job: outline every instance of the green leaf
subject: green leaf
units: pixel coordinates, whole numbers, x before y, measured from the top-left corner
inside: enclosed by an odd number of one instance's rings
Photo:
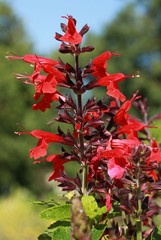
[[[48,208],[41,212],[40,216],[43,218],[50,220],[57,221],[61,220],[65,220],[70,219],[71,215],[71,205],[69,204],[65,204],[63,205],[56,206],[49,208]]]
[[[98,205],[94,197],[92,196],[83,196],[81,200],[82,202],[82,204],[84,208],[85,212],[88,217],[92,219],[96,217],[98,213],[97,211],[98,209]]]
[[[58,221],[54,223],[49,226],[45,231],[45,232],[38,237],[38,240],[57,240],[57,239],[61,240],[65,239],[63,240],[68,240],[68,239],[70,240],[70,222],[62,221]]]
[[[118,206],[118,203],[114,203],[111,210],[110,211],[109,213],[108,211],[106,218],[104,219],[111,219],[115,217],[120,216],[122,215],[121,211]]]
[[[42,234],[38,237],[38,240],[52,240],[52,238],[47,234],[44,233]]]
[[[107,210],[106,206],[104,206],[100,208],[99,208],[97,203],[94,197],[92,196],[83,196],[81,200],[86,214],[89,218],[94,219],[96,216],[101,215],[107,212]]]
[[[161,239],[161,225],[159,225],[155,228],[154,229],[151,233],[146,239],[147,240],[157,240]]]
[[[105,214],[107,212],[107,208],[108,207],[104,206],[100,208],[98,208],[97,213],[99,215]]]
[[[69,226],[60,226],[56,228],[53,233],[53,239],[56,240],[70,240],[70,233],[71,227]]]
[[[92,240],[99,240],[104,232],[104,231],[107,226],[108,225],[102,224],[101,224],[97,226],[92,229]]]
[[[94,218],[97,216],[98,212],[97,213],[98,207],[98,205],[94,197],[92,196],[85,196],[87,197],[82,197],[81,202],[82,200],[82,204],[84,208],[85,212],[88,217],[93,219]]]
[[[36,205],[47,207],[50,207],[59,205],[63,205],[67,203],[68,199],[65,197],[60,196],[58,200],[57,198],[46,201],[34,201],[33,204]]]

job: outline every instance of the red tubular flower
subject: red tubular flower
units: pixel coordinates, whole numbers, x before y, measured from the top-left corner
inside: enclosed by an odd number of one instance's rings
[[[98,76],[99,78],[107,76],[108,74],[106,71],[107,65],[106,60],[107,62],[110,58],[112,54],[108,51],[107,51],[103,53],[97,57],[93,60],[93,64],[92,69],[95,71],[92,74],[93,76],[97,78]]]
[[[33,105],[32,109],[34,110],[38,110],[39,108],[43,113],[47,108],[51,108],[51,103],[54,101],[59,101],[59,98],[64,99],[66,98],[58,92],[57,91],[52,94],[44,94],[44,95],[40,102]],[[37,94],[35,94],[34,97],[35,100],[38,100],[41,95]]]
[[[50,103],[51,104],[55,99],[55,101],[59,101],[59,97],[63,97],[61,94],[56,91],[56,86],[57,88],[58,83],[67,81],[66,80],[66,78],[64,74],[58,70],[54,68],[58,63],[57,61],[50,59],[41,57],[34,55],[25,55],[24,57],[14,56],[9,56],[6,58],[11,59],[23,59],[25,62],[30,63],[35,63],[35,66],[34,71],[32,75],[25,75],[15,74],[17,75],[16,79],[27,79],[29,80],[24,80],[23,83],[34,85],[36,93],[35,92],[34,99],[37,101],[40,97],[42,94],[43,96],[42,100],[38,103],[33,105],[33,110],[37,110],[39,109],[44,112],[46,109],[51,107]],[[43,70],[45,74],[47,73],[47,75],[42,75],[40,74],[41,70]]]
[[[149,161],[147,162],[155,162],[156,160],[157,163],[161,163],[161,154],[157,141],[153,140],[152,145],[152,149],[151,154],[149,158]]]
[[[122,81],[127,77],[129,76],[125,76],[125,75],[121,73],[117,73],[115,74],[107,74],[106,76],[99,78],[98,83],[99,84],[102,86],[107,86],[112,82],[118,81]]]
[[[126,125],[123,126],[119,128],[119,131],[126,134],[130,134],[132,130],[133,131],[140,131],[144,129],[146,127],[142,122],[138,121],[135,119],[131,117],[130,118],[129,120],[128,118]]]
[[[62,36],[56,33],[55,38],[58,40],[70,43],[71,44],[80,44],[82,41],[82,37],[77,31],[75,25],[75,23],[72,16],[71,15],[67,17],[63,17],[68,19],[68,25],[66,29],[65,34]]]
[[[110,177],[114,179],[117,179],[122,178],[126,168],[129,167],[129,164],[126,158],[127,153],[124,151],[120,149],[111,149],[113,150],[108,150],[102,153],[101,152],[101,157],[109,160],[108,165],[108,173]]]
[[[45,64],[46,66],[46,64],[49,65],[54,66],[58,64],[58,62],[54,60],[42,57],[35,55],[26,55],[22,57],[16,55],[12,53],[10,53],[14,55],[10,56],[6,56],[6,57],[8,60],[15,59],[21,59],[26,62],[29,63],[34,63],[39,65],[40,67]]]
[[[135,146],[138,146],[140,142],[138,139],[112,139],[110,145],[111,143],[111,148],[119,149],[126,150],[124,149],[129,149],[128,152],[131,152],[131,148]]]
[[[51,133],[39,130],[34,130],[30,132],[18,132],[19,135],[24,134],[29,134],[34,137],[39,139],[37,146],[37,147],[34,148],[30,150],[30,158],[34,157],[34,159],[39,159],[37,158],[44,157],[47,153],[48,143],[56,142],[66,144],[63,138],[56,134]]]
[[[111,210],[112,206],[111,196],[105,191],[106,199],[106,203],[105,203],[107,208],[107,212],[109,212]]]
[[[55,180],[56,182],[56,178],[60,177],[60,170],[62,170],[63,172],[64,168],[63,164],[65,164],[65,163],[70,161],[59,158],[62,155],[50,155],[45,159],[37,161],[34,161],[34,164],[42,162],[42,161],[53,162],[53,166],[54,170],[52,174],[50,176],[48,180],[48,181]]]
[[[126,159],[124,158],[115,158],[113,157],[109,160],[108,165],[108,174],[111,178],[116,179],[121,179],[119,178],[123,177],[123,175],[125,171],[125,167],[127,163]]]
[[[114,118],[114,121],[118,124],[122,126],[126,124],[127,124],[127,122],[130,116],[131,115],[127,114],[127,112],[131,107],[132,101],[134,101],[139,98],[140,98],[140,96],[136,96],[138,92],[139,91],[137,91],[130,100],[128,100],[122,104],[121,108],[119,109]]]
[[[37,159],[46,155],[47,153],[48,144],[47,143],[44,139],[39,139],[39,140],[37,145],[38,146],[30,150],[30,158],[32,158]]]
[[[64,168],[63,164],[65,164],[65,163],[70,161],[59,158],[60,155],[51,155],[47,157],[46,161],[51,162],[53,162],[53,166],[54,170],[52,174],[50,176],[48,180],[49,181],[54,180],[59,177],[60,177],[60,170],[62,170],[63,172]]]
[[[108,51],[107,51],[102,54],[94,59],[92,69],[95,71],[91,74],[95,77],[98,78],[97,83],[101,86],[107,86],[108,91],[107,92],[108,95],[113,97],[124,102],[126,98],[125,97],[119,90],[118,86],[117,81],[122,81],[127,77],[134,77],[134,76],[127,75],[126,77],[123,73],[110,74],[106,72],[107,65],[106,61],[107,61],[110,59],[111,55],[118,55],[120,54],[111,53]]]
[[[117,82],[111,82],[107,87],[107,94],[112,97],[122,101],[123,103],[126,99],[126,98],[119,90]]]
[[[98,77],[100,78],[105,77],[109,75],[106,71],[107,65],[106,61],[108,61],[111,57],[111,55],[115,55],[119,56],[119,54],[115,54],[113,51],[112,53],[108,51],[106,51],[100,55],[93,60],[93,64],[92,69],[95,71],[92,74],[93,76],[97,78]]]

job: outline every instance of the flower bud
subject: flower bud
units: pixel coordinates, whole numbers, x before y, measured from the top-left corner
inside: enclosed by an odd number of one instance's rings
[[[78,198],[74,198],[72,202],[71,213],[72,211],[71,218],[71,229],[72,227],[71,234],[71,240],[91,240],[92,238],[90,226],[86,215],[80,199]]]

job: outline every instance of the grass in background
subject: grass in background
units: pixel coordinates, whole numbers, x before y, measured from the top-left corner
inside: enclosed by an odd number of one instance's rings
[[[45,221],[39,217],[40,213],[42,209],[37,206],[32,205],[32,200],[34,200],[34,198],[28,191],[23,189],[19,189],[6,198],[1,198],[0,201],[0,239],[7,240],[16,240],[20,239],[25,240],[36,240],[39,235],[50,225],[50,221]]]

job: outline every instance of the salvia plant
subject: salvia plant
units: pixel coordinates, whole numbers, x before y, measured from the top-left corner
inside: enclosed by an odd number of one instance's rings
[[[16,78],[27,84],[33,85],[35,89],[34,98],[36,102],[31,109],[43,111],[51,107],[53,101],[59,102],[58,108],[58,116],[55,121],[70,125],[70,130],[64,132],[59,126],[56,134],[39,130],[28,131],[24,129],[18,135],[29,134],[38,140],[37,146],[30,150],[30,157],[34,159],[34,163],[39,163],[43,161],[52,162],[54,170],[49,179],[57,182],[62,190],[68,193],[48,201],[37,201],[37,204],[43,205],[46,209],[41,212],[41,217],[53,221],[47,230],[37,238],[41,240],[59,240],[78,239],[82,240],[117,239],[135,239],[140,240],[161,239],[161,225],[157,225],[154,217],[161,213],[158,201],[161,194],[161,154],[157,140],[151,139],[149,129],[154,120],[161,118],[160,113],[148,119],[148,109],[146,100],[142,100],[137,91],[128,101],[119,88],[117,83],[132,77],[138,77],[137,72],[127,75],[120,73],[109,74],[106,70],[107,64],[111,57],[119,57],[119,53],[106,51],[94,59],[90,59],[86,66],[80,68],[79,59],[82,54],[93,51],[94,46],[81,47],[83,36],[90,30],[87,24],[78,32],[76,28],[76,21],[71,15],[65,17],[67,24],[61,23],[62,35],[56,32],[55,39],[61,42],[59,53],[72,55],[75,63],[74,67],[69,63],[64,63],[59,57],[58,61],[34,55],[26,55],[22,57],[12,54],[7,59],[20,59],[34,66],[32,75],[25,75],[17,74]],[[94,97],[84,98],[84,93],[101,86],[107,87],[107,96],[99,100]],[[79,164],[80,169],[73,178],[64,171],[66,162],[75,162]],[[58,143],[62,145],[62,150],[60,154],[54,153],[48,156],[48,148],[50,143]],[[141,120],[128,113],[132,105],[140,112]],[[62,88],[62,94],[57,91],[57,86]],[[84,105],[81,99],[87,99]]]

